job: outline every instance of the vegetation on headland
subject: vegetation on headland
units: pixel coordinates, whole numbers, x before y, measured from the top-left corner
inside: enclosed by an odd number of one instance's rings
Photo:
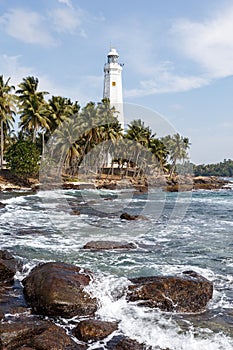
[[[38,172],[38,164],[36,160],[39,153],[43,160],[45,149],[45,144],[49,140],[52,146],[53,158],[58,161],[57,167],[60,172],[73,176],[77,174],[78,170],[86,155],[98,145],[103,144],[110,139],[111,144],[105,153],[111,157],[112,165],[115,161],[121,168],[125,163],[127,167],[136,168],[138,159],[145,165],[149,159],[145,159],[146,153],[150,154],[151,160],[156,164],[157,170],[172,174],[175,172],[177,161],[183,162],[188,159],[189,139],[178,134],[158,138],[154,132],[140,119],[132,121],[124,133],[117,119],[117,111],[110,106],[109,100],[105,99],[96,104],[92,102],[81,108],[78,102],[62,96],[55,96],[45,99],[49,92],[39,90],[39,79],[32,76],[24,78],[17,88],[10,85],[10,77],[6,80],[0,75],[0,111],[1,151],[0,168],[3,169],[3,156],[12,171],[23,177],[34,175]],[[128,140],[127,147],[118,154],[114,153],[114,145],[121,140]],[[14,115],[19,116],[19,131],[17,135],[13,132]],[[132,148],[130,158],[128,154],[129,148]],[[140,174],[140,168],[134,174]],[[22,149],[24,154],[22,157]]]
[[[225,161],[214,164],[209,164],[193,165],[193,171],[196,176],[212,176],[229,177],[233,177],[233,160],[229,159],[228,160],[224,159],[224,160]]]

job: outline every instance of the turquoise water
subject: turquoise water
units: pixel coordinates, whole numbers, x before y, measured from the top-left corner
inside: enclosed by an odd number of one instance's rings
[[[0,243],[1,249],[8,249],[21,258],[25,266],[25,273],[33,266],[42,261],[61,260],[88,268],[97,274],[96,280],[90,287],[90,291],[101,300],[101,306],[97,314],[102,319],[119,321],[119,330],[132,338],[151,346],[155,349],[159,347],[177,350],[185,349],[233,349],[233,228],[233,190],[201,191],[182,193],[167,193],[152,189],[148,194],[135,195],[131,192],[117,191],[72,190],[42,191],[36,194],[14,193],[0,193],[0,201],[7,204],[6,208],[1,210]],[[214,295],[205,313],[198,315],[184,315],[164,313],[127,303],[121,292],[129,282],[127,278],[141,276],[176,274],[188,269],[191,269],[203,275],[214,283]],[[117,240],[137,243],[138,249],[132,251],[112,251],[92,252],[81,249],[90,240]],[[148,220],[127,222],[120,220],[120,215],[123,211],[146,216]],[[74,210],[80,210],[81,216],[71,215]],[[97,343],[89,346],[92,350],[100,345]],[[66,327],[67,322],[60,319],[61,324]],[[116,295],[122,295],[119,299]]]

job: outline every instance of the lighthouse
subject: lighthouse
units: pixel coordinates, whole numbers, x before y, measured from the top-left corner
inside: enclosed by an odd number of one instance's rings
[[[107,62],[104,66],[104,85],[103,98],[108,98],[112,107],[115,107],[117,118],[123,130],[124,128],[123,104],[122,89],[122,67],[123,65],[118,62],[119,58],[119,54],[117,52],[115,48],[111,48],[111,49],[107,56]]]

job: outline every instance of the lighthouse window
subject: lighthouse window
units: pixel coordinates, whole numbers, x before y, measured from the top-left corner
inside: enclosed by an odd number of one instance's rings
[[[112,86],[116,86],[116,82],[114,80],[112,83]]]

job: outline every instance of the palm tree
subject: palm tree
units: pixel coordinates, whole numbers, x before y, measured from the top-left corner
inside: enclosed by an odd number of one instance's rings
[[[64,97],[58,96],[52,96],[52,98],[48,100],[48,116],[50,120],[50,132],[53,132],[62,122],[66,120],[73,115],[78,113],[80,108],[80,107],[77,101],[76,100],[73,104],[70,99]]]
[[[9,131],[13,124],[14,120],[13,116],[15,113],[15,95],[11,94],[11,91],[14,90],[14,86],[9,85],[10,78],[8,78],[4,83],[4,79],[2,74],[0,77],[0,119],[1,141],[1,145],[0,166],[1,170],[3,165],[4,147],[5,142],[4,140],[7,133],[7,131]]]
[[[128,125],[128,129],[126,132],[126,138],[132,140],[133,140],[147,147],[149,146],[150,140],[154,135],[152,135],[152,131],[149,127],[145,126],[144,122],[140,119],[136,120],[134,120]]]
[[[161,140],[165,145],[168,151],[171,164],[171,168],[170,172],[172,176],[174,172],[176,167],[176,165],[178,160],[185,161],[183,160],[188,159],[188,150],[190,146],[189,138],[181,136],[178,132],[172,136],[168,135],[162,138]]]
[[[168,171],[167,164],[167,160],[168,152],[163,142],[157,138],[153,137],[152,137],[150,141],[150,144],[149,149],[154,156],[155,158],[156,164],[157,162],[159,166],[157,166],[158,170],[163,172],[167,172]]]
[[[37,133],[41,128],[48,129],[50,128],[49,121],[47,115],[47,109],[48,109],[46,101],[44,100],[44,96],[49,93],[45,91],[37,92],[39,81],[37,77],[29,76],[23,79],[22,83],[18,84],[19,88],[16,92],[18,95],[19,105],[20,123],[20,127],[27,132],[32,133],[32,140],[34,144],[36,141],[36,137]]]

